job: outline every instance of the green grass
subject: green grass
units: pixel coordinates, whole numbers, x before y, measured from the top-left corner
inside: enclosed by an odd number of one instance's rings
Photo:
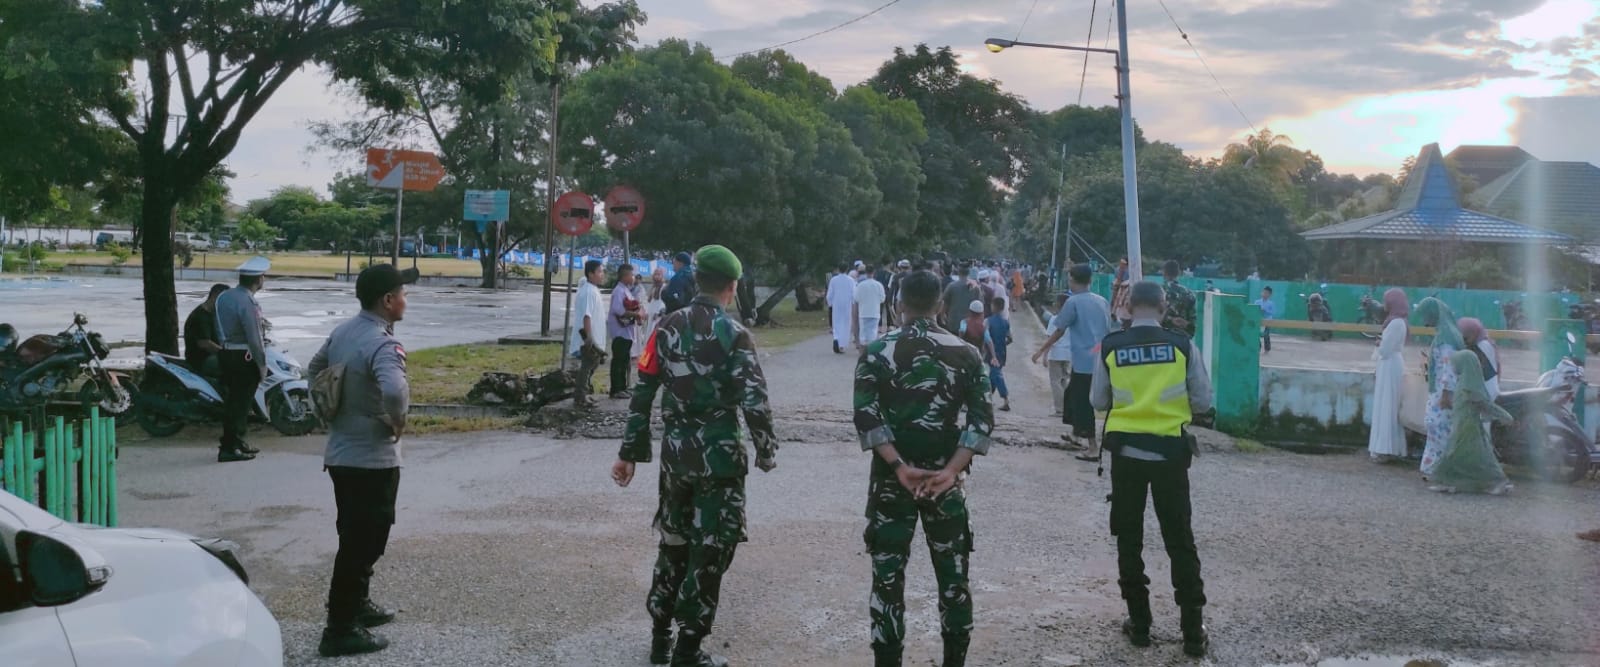
[[[492,417],[476,418],[462,418],[416,415],[407,418],[407,435],[421,435],[503,430],[512,430],[521,425],[522,420],[515,418],[496,418]]]
[[[773,309],[771,316],[774,324],[756,328],[754,334],[759,349],[769,350],[782,349],[826,333],[828,325],[826,310],[810,312],[800,312],[796,311],[797,303],[791,295]]]
[[[505,346],[490,344],[467,344],[415,351],[408,354],[408,370],[413,402],[423,404],[464,404],[468,392],[487,371],[503,372],[519,374],[554,370],[559,360],[561,345],[527,345]]]

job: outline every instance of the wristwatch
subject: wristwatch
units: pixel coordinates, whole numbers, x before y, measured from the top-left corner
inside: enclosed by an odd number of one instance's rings
[[[906,464],[902,458],[898,458],[893,461],[889,463],[891,471],[897,471]]]

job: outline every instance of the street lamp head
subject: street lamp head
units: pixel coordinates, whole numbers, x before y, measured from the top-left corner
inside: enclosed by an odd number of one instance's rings
[[[1015,45],[1015,41],[996,38],[990,38],[985,41],[985,45],[988,50],[993,53],[999,53],[1005,49]]]

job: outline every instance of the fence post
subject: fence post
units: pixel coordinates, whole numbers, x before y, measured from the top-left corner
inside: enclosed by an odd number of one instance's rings
[[[56,452],[59,442],[59,429],[52,423],[45,432],[44,452],[45,456],[44,463],[44,501],[45,510],[53,515],[58,516],[58,501],[59,489],[55,479],[59,473]]]
[[[116,425],[115,417],[106,417],[106,423],[107,462],[106,469],[107,521],[105,525],[110,528],[118,525],[118,501],[117,492],[118,484],[116,464],[117,454]]]
[[[1249,304],[1244,296],[1217,294],[1207,294],[1202,297],[1208,300],[1204,322],[1207,328],[1206,345],[1203,352],[1214,393],[1217,429],[1234,434],[1253,432],[1259,419],[1260,403],[1260,354],[1261,312],[1259,307]]]

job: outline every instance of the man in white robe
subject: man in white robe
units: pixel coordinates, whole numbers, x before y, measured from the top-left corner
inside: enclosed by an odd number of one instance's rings
[[[830,281],[825,299],[829,309],[833,338],[833,346],[836,354],[843,354],[845,349],[852,344],[852,330],[855,318],[854,309],[854,294],[856,282],[849,273],[849,266],[841,264],[838,273]]]

